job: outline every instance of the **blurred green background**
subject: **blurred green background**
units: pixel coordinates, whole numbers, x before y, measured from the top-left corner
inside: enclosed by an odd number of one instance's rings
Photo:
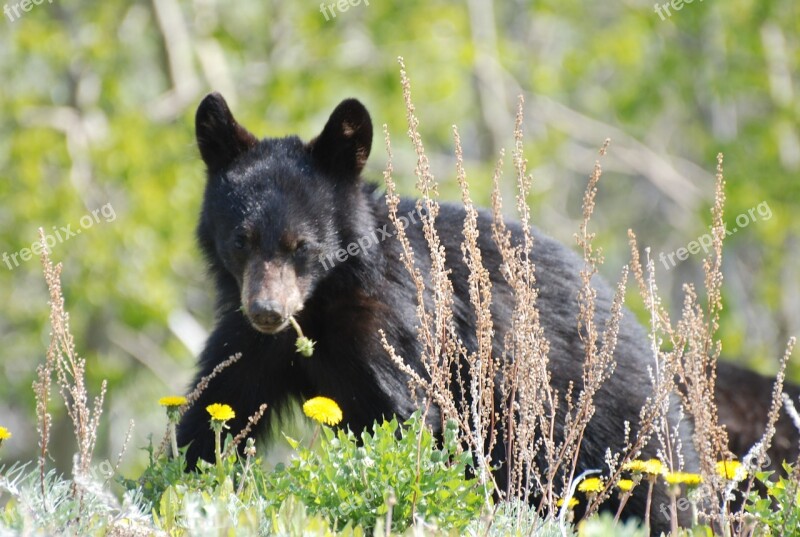
[[[36,439],[31,382],[46,350],[49,330],[47,296],[38,259],[22,260],[19,253],[36,240],[38,226],[53,234],[66,226],[81,233],[54,244],[53,259],[64,264],[63,285],[78,348],[87,360],[93,394],[105,378],[109,385],[99,456],[116,457],[131,418],[137,422],[125,468],[134,471],[149,433],[160,439],[165,421],[157,397],[183,391],[192,375],[194,358],[213,322],[212,289],[193,238],[205,174],[194,143],[193,113],[203,94],[214,89],[223,93],[241,122],[263,137],[296,133],[307,140],[318,133],[335,104],[353,95],[368,105],[376,125],[387,124],[394,139],[396,178],[405,194],[414,194],[414,157],[408,142],[396,56],[403,55],[409,69],[422,132],[444,199],[458,199],[450,125],[459,125],[475,200],[488,204],[492,166],[501,148],[511,149],[516,96],[526,96],[525,143],[534,182],[531,201],[535,223],[553,236],[573,245],[584,187],[603,139],[612,138],[594,221],[607,260],[602,272],[614,280],[628,257],[626,230],[632,228],[655,255],[672,252],[707,232],[716,153],[725,153],[729,221],[766,202],[771,218],[760,212],[725,243],[725,309],[721,333],[726,356],[773,373],[788,336],[800,334],[800,221],[798,217],[800,154],[800,4],[795,0],[706,0],[657,14],[651,0],[600,2],[565,0],[520,1],[364,0],[342,12],[305,1],[45,1],[0,22],[0,251],[18,257],[0,265],[0,422],[15,433],[3,449],[4,461],[33,458]],[[668,268],[657,260],[659,290],[674,312],[680,305],[682,282],[702,282],[701,254]],[[55,454],[72,453],[70,425],[56,404]],[[366,176],[380,182],[386,155],[378,136]],[[512,200],[511,165],[507,157],[505,199]],[[632,289],[630,307],[642,313]],[[106,206],[95,220],[85,216]],[[11,16],[18,0],[7,0]]]

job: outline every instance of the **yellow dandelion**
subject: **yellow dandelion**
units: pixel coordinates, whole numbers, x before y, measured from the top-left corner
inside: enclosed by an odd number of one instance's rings
[[[0,443],[4,440],[10,439],[13,435],[12,434],[7,428],[0,426]]]
[[[699,474],[684,472],[668,472],[663,475],[665,480],[669,485],[685,484],[690,487],[694,487],[700,484],[703,478]]]
[[[634,488],[635,484],[634,480],[626,479],[620,479],[616,485],[619,490],[623,492],[630,492]]]
[[[567,505],[568,509],[571,509],[575,507],[579,504],[579,502],[576,498],[572,497],[571,497]],[[560,507],[564,504],[564,500],[563,498],[559,498],[556,503],[556,507]]]
[[[592,477],[584,480],[578,485],[578,490],[585,493],[598,493],[603,490],[604,486],[602,479],[596,477]]]
[[[737,475],[742,465],[739,461],[731,460],[725,460],[716,462],[716,470],[718,475],[728,480],[732,480],[737,479]],[[738,478],[743,478],[745,474],[744,472]]]
[[[330,426],[338,424],[342,420],[343,416],[341,409],[335,401],[329,398],[328,397],[315,397],[307,401],[303,404],[303,410],[306,416],[316,421]]]
[[[650,459],[646,461],[636,459],[623,465],[623,469],[640,474],[648,474],[652,476],[663,474],[663,465],[659,459]]]
[[[187,403],[187,398],[183,396],[167,396],[161,397],[158,401],[158,405],[166,407],[177,407],[182,406]]]
[[[207,412],[208,412],[213,420],[223,422],[227,421],[235,417],[235,412],[229,405],[225,404],[214,403],[206,407]]]

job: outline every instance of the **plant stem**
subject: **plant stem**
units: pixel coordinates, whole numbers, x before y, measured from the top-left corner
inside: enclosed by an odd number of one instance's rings
[[[179,454],[178,450],[176,432],[176,426],[174,422],[170,420],[169,426],[169,430],[171,446],[173,457],[177,458]]]
[[[305,337],[299,324],[295,319],[294,316],[289,316],[289,320],[296,332],[298,336],[298,337],[302,338]]]

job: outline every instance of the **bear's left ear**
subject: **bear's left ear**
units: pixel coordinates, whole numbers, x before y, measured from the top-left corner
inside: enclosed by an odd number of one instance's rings
[[[332,113],[321,134],[308,144],[312,155],[317,165],[327,172],[352,179],[356,179],[364,167],[370,153],[373,134],[371,119],[365,107],[357,99],[346,99],[340,103]]]
[[[258,139],[235,120],[225,100],[220,94],[215,92],[206,96],[200,104],[196,113],[195,125],[197,142],[202,157],[210,172],[214,173],[226,168],[234,159],[259,143]]]

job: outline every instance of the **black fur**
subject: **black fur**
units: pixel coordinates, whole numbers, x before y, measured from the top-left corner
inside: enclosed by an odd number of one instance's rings
[[[728,433],[729,449],[741,459],[761,439],[764,434],[772,401],[772,395],[775,379],[758,374],[727,362],[720,361],[717,365],[717,373],[715,385],[715,395],[720,423],[726,427]],[[800,433],[783,408],[776,424],[776,431],[767,454],[769,458],[768,464],[764,469],[782,472],[782,462],[796,462],[800,451]],[[790,396],[796,407],[800,407],[800,386],[786,382],[783,387],[783,392]]]
[[[407,391],[407,379],[391,361],[381,344],[377,330],[383,329],[391,345],[422,374],[416,337],[416,291],[400,259],[399,245],[395,239],[385,239],[340,262],[336,252],[382,229],[392,231],[384,198],[358,178],[371,148],[372,127],[368,112],[357,100],[346,100],[336,109],[319,137],[305,145],[297,136],[257,141],[236,123],[220,95],[209,95],[197,111],[198,144],[208,168],[208,179],[198,230],[199,242],[210,266],[217,288],[217,324],[200,358],[198,378],[235,352],[243,358],[216,377],[179,424],[179,444],[189,444],[188,459],[192,466],[199,457],[213,460],[213,441],[204,407],[212,402],[229,403],[238,413],[230,428],[237,432],[262,402],[270,406],[260,425],[262,431],[290,397],[330,396],[341,405],[346,425],[358,432],[387,416],[408,417],[420,404]],[[570,382],[580,388],[584,347],[576,328],[580,259],[567,248],[533,228],[541,323],[549,343],[553,384],[560,394],[566,394]],[[617,370],[596,396],[597,411],[585,434],[579,468],[604,469],[604,453],[621,451],[626,420],[636,427],[640,410],[651,389],[646,366],[652,361],[645,334],[627,310],[622,320],[616,354]],[[461,253],[464,208],[444,203],[436,225],[447,252],[455,292],[454,313],[465,346],[475,349],[474,316],[468,297],[467,272]],[[496,352],[500,353],[513,308],[513,297],[500,271],[501,258],[491,234],[491,216],[480,212],[479,227],[483,260],[492,278]],[[418,220],[409,219],[407,231],[423,275],[428,275],[427,246]],[[312,358],[305,358],[295,352],[295,332],[284,323],[291,314],[317,344]],[[603,328],[611,306],[611,289],[597,278],[597,322]],[[657,507],[668,500],[660,487],[656,489],[652,519],[654,529],[669,528]],[[683,445],[690,470],[696,464],[687,421],[683,421]],[[629,501],[628,513],[643,515],[645,486]],[[415,201],[403,199],[398,210],[401,215],[415,215]],[[508,223],[516,239],[521,236],[519,223]],[[502,467],[495,474],[502,487],[507,479]],[[498,465],[504,458],[502,445],[493,455]],[[655,456],[649,447],[644,457]]]

